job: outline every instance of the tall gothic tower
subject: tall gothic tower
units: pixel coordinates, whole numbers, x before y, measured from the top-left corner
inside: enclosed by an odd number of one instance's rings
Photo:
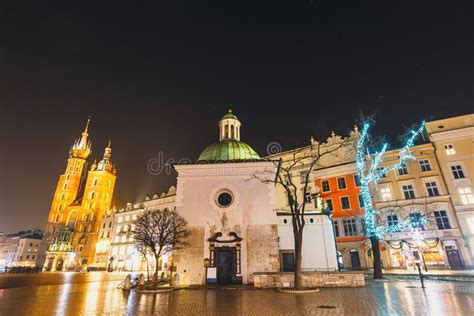
[[[47,226],[45,232],[45,245],[46,251],[45,270],[75,270],[84,269],[93,262],[99,222],[110,207],[116,180],[116,170],[111,161],[112,150],[110,141],[102,159],[99,163],[94,163],[89,170],[87,159],[91,154],[91,144],[88,138],[88,131],[90,120],[88,120],[81,137],[75,141],[70,150],[67,165],[64,174],[60,175],[49,213]]]

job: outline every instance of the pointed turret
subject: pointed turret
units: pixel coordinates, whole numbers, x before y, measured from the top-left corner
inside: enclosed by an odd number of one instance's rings
[[[88,157],[91,153],[91,143],[88,139],[88,130],[90,122],[90,117],[89,117],[86,124],[85,128],[80,139],[76,139],[76,140],[70,151],[70,157],[87,159]]]
[[[108,171],[114,174],[115,174],[115,168],[111,161],[112,150],[111,145],[111,140],[109,140],[109,142],[107,146],[104,151],[104,155],[102,160],[97,164],[97,170],[100,171]]]

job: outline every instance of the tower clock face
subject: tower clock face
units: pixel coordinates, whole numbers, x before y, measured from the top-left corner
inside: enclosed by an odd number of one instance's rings
[[[232,204],[233,200],[233,199],[232,195],[228,192],[223,192],[219,194],[217,198],[217,203],[219,206],[224,208],[229,206]]]

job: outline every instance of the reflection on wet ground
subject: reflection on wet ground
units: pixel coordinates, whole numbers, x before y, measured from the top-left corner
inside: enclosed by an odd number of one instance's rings
[[[474,315],[474,283],[463,282],[426,281],[426,290],[421,290],[417,281],[368,281],[366,288],[323,289],[318,293],[299,295],[279,293],[273,290],[227,290],[223,289],[193,290],[182,290],[157,294],[149,294],[125,293],[117,289],[117,285],[124,276],[119,274],[93,273],[44,273],[37,275],[0,275],[0,315],[94,315],[99,314],[124,315],[149,314],[164,315],[247,315],[252,314],[271,315],[346,314],[351,315],[386,314],[433,315]]]

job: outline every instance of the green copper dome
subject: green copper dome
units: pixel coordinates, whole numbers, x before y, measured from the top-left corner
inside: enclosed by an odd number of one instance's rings
[[[231,139],[227,139],[216,143],[214,143],[207,147],[201,154],[198,159],[198,162],[215,162],[238,161],[251,161],[260,160],[260,156],[247,144],[243,142],[237,140]]]

